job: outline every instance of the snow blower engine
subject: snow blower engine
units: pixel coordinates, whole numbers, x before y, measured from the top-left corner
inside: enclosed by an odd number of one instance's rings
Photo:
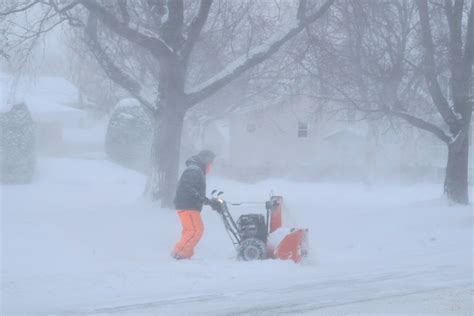
[[[245,214],[240,216],[236,223],[230,213],[225,200],[221,198],[223,191],[218,193],[215,189],[212,193],[213,198],[219,202],[219,206],[216,210],[221,216],[225,227],[232,242],[237,251],[238,258],[246,261],[255,260],[260,260],[269,258],[287,260],[292,260],[298,264],[307,255],[308,251],[307,236],[308,230],[304,229],[286,228],[282,227],[282,212],[283,198],[280,196],[271,196],[270,200],[263,203],[257,202],[252,202],[230,203],[230,205],[257,204],[265,204],[266,212],[266,217],[262,214]]]

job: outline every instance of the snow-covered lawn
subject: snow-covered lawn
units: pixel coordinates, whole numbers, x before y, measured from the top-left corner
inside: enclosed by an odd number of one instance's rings
[[[271,191],[284,196],[289,211],[285,219],[296,226],[309,228],[311,253],[309,260],[301,265],[282,261],[239,262],[234,260],[235,252],[217,214],[208,209],[204,209],[205,234],[192,261],[176,261],[170,258],[169,253],[180,232],[178,219],[173,210],[163,210],[141,199],[145,179],[138,174],[104,161],[56,159],[40,160],[38,179],[33,185],[1,186],[2,255],[1,308],[3,315],[27,314],[100,314],[121,313],[133,315],[141,313],[165,315],[201,313],[206,314],[298,314],[343,315],[353,313],[443,314],[470,315],[473,311],[473,213],[471,207],[449,207],[440,196],[440,185],[387,186],[369,189],[361,185],[300,183],[277,180],[251,184],[238,183],[210,176],[207,189],[222,188],[228,201],[264,201]],[[261,206],[231,208],[234,213],[263,211]]]

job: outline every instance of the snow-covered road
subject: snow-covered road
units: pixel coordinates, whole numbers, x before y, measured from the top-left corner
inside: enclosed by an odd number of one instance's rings
[[[448,266],[440,266],[431,270],[417,270],[410,267],[414,272],[404,270],[379,273],[352,275],[344,275],[337,278],[311,279],[288,286],[272,287],[265,286],[243,290],[221,289],[217,292],[204,294],[162,299],[147,302],[107,307],[82,311],[86,314],[106,314],[155,313],[160,315],[185,314],[191,311],[208,315],[219,314],[240,315],[311,314],[322,313],[320,315],[353,313],[355,308],[365,307],[365,313],[401,313],[417,312],[417,304],[426,304],[424,313],[440,314],[469,315],[473,309],[468,300],[472,300],[472,282],[469,278],[470,271],[464,271]]]
[[[311,257],[302,265],[281,261],[238,262],[233,259],[235,254],[217,214],[204,210],[205,234],[192,260],[175,262],[168,254],[179,233],[179,223],[174,211],[161,209],[140,199],[144,180],[142,176],[106,162],[62,159],[41,160],[38,180],[30,186],[2,186],[2,292],[1,315],[72,314],[129,314],[183,315],[196,314],[222,315],[283,314],[337,315],[358,314],[412,314],[471,315],[473,311],[473,213],[471,207],[449,207],[440,196],[440,184],[384,186],[370,189],[354,184],[325,184],[299,183],[275,180],[249,185],[211,177],[207,188],[224,189],[228,201],[265,200],[270,190],[285,197],[287,213],[284,220],[297,226],[310,228]],[[231,208],[233,214],[261,211],[258,206]]]

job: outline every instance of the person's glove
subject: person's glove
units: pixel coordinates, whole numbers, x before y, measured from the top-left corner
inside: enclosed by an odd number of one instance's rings
[[[221,202],[217,199],[215,198],[213,198],[209,200],[209,204],[211,207],[211,209],[216,211],[220,213],[221,211]]]

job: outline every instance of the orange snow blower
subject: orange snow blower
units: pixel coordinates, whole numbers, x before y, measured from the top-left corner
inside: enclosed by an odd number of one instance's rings
[[[282,222],[283,198],[279,196],[272,196],[269,201],[265,202],[266,213],[266,217],[262,214],[245,214],[240,216],[235,222],[227,206],[227,202],[220,197],[224,192],[212,191],[213,198],[217,200],[219,206],[216,210],[221,216],[227,232],[238,254],[238,258],[247,261],[271,258],[275,259],[290,260],[298,263],[308,254],[307,229],[291,229],[283,227]],[[242,202],[240,203],[228,203],[232,205],[255,204],[260,202]]]

